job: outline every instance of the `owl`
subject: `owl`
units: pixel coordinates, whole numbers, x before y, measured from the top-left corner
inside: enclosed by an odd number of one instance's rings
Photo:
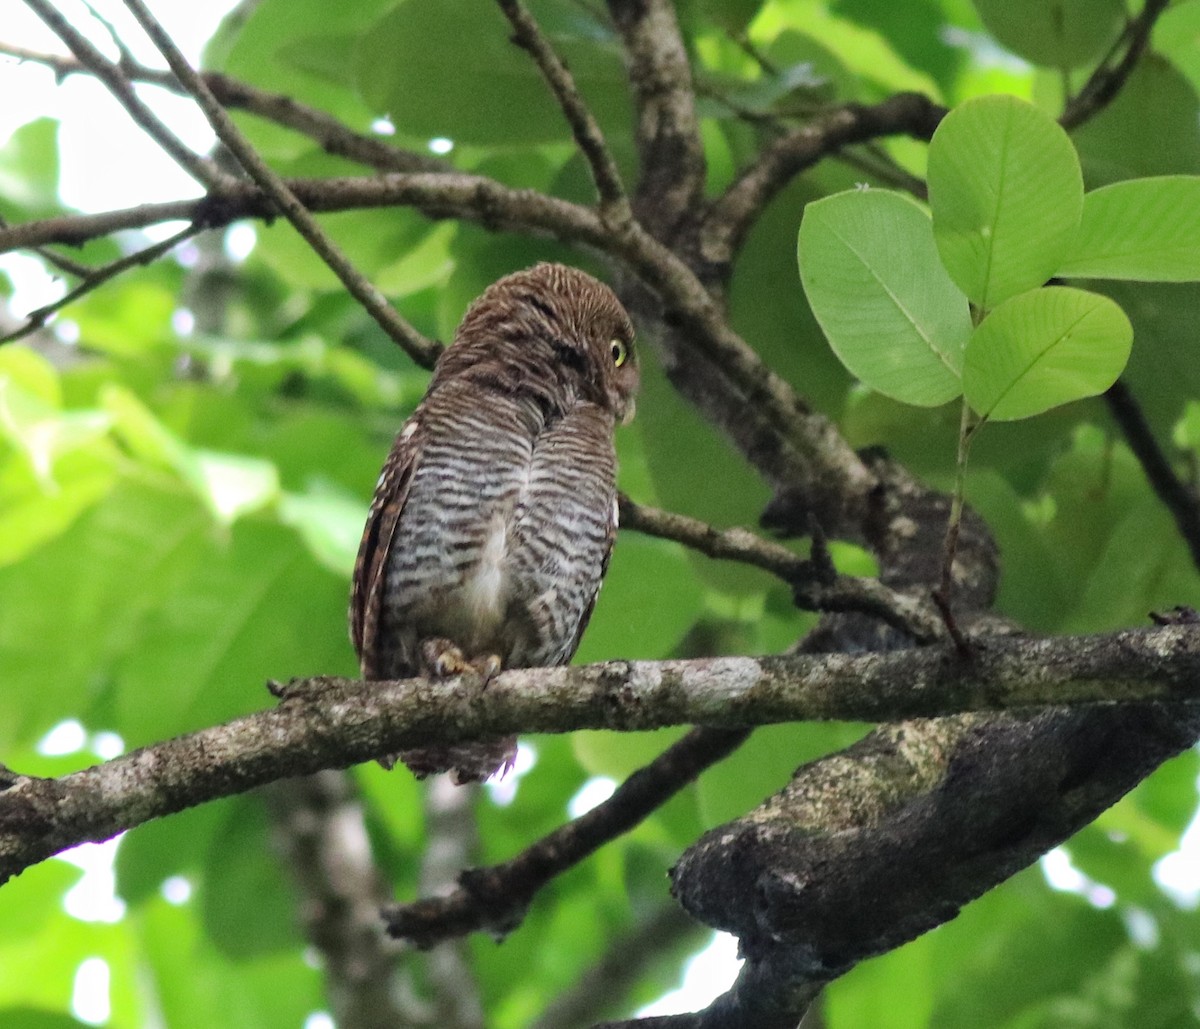
[[[399,432],[382,471],[370,509],[354,572],[350,612],[351,635],[365,679],[396,679],[419,675],[442,677],[473,670],[488,679],[502,669],[566,664],[575,652],[606,570],[617,529],[615,426],[632,418],[638,375],[631,320],[612,291],[590,275],[559,264],[540,264],[494,282],[468,309],[452,343],[439,358],[425,396]],[[450,770],[457,782],[482,781],[513,766],[515,737],[447,746],[427,746],[399,754],[417,777]]]

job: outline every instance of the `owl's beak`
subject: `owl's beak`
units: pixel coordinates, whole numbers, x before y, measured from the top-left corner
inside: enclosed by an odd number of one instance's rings
[[[631,395],[628,399],[625,409],[620,418],[620,425],[627,426],[634,420],[636,409],[636,400]]]

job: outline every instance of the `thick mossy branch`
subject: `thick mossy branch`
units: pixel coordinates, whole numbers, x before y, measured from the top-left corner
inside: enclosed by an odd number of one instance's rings
[[[845,751],[813,763],[763,807],[708,834],[686,854],[672,872],[674,893],[694,916],[738,935],[744,950],[756,963],[780,955],[803,963],[803,979],[829,980],[867,957],[890,950],[954,916],[960,907],[1031,863],[1082,827],[1153,770],[1168,755],[1188,748],[1200,732],[1200,706],[1142,704],[1123,707],[1119,720],[1109,711],[1046,710],[1034,717],[968,715],[883,728]],[[719,870],[737,866],[737,876]]]

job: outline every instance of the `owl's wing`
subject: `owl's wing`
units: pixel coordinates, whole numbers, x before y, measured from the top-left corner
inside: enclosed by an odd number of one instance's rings
[[[614,493],[612,504],[611,516],[607,524],[607,530],[599,577],[587,600],[571,643],[569,655],[573,655],[577,649],[593,613],[601,584],[606,576],[619,527],[619,503]]]
[[[521,641],[510,657],[516,665],[563,665],[571,659],[592,613],[616,536],[615,487],[616,464],[612,416],[594,404],[581,403],[538,435],[533,444],[532,461],[521,492],[510,554],[514,566],[512,594],[522,602],[529,625],[528,641]]]
[[[421,447],[422,432],[415,413],[406,423],[398,435],[383,468],[368,515],[353,574],[349,619],[351,640],[358,655],[363,678],[370,679],[378,677],[378,663],[375,651],[383,602],[386,571],[394,535],[407,499]]]

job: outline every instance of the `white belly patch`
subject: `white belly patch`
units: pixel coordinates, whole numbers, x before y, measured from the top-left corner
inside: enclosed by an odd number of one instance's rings
[[[507,554],[507,522],[502,516],[498,515],[491,521],[478,562],[462,585],[470,618],[478,628],[486,632],[499,623],[505,606],[506,582],[504,567]]]

